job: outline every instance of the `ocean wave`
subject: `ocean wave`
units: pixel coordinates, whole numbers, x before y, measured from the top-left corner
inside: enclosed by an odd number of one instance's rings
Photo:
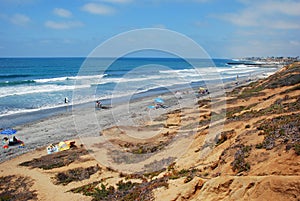
[[[191,77],[199,76],[212,75],[219,76],[217,75],[240,73],[244,73],[252,71],[256,71],[255,70],[254,68],[226,68],[222,67],[224,68],[211,69],[213,68],[205,69],[198,69],[192,70],[188,72],[182,72],[180,71],[175,73],[178,74],[179,76],[183,75]]]
[[[5,110],[1,111],[0,116],[1,117],[12,115],[14,114],[18,114],[25,113],[38,111],[48,109],[47,107],[42,107],[44,108],[27,109],[21,108],[23,109],[15,109]]]
[[[40,111],[44,110],[57,108],[64,107],[65,105],[63,102],[62,104],[56,105],[47,105],[36,108],[29,108],[31,109],[25,108],[16,108],[8,110],[5,110],[1,111],[0,116],[1,117],[17,114],[28,113],[33,112]]]
[[[189,73],[196,72],[196,69],[192,68],[194,69],[187,69],[173,70],[160,70],[159,73],[162,74],[176,74],[185,73]]]
[[[33,80],[22,80],[20,81],[10,81],[0,82],[0,87],[3,86],[12,86],[16,85],[29,84],[35,83],[35,81]]]
[[[165,81],[161,79],[158,79],[157,82],[153,82],[150,84],[141,85],[132,85],[131,84],[132,88],[121,88],[126,85],[120,85],[121,87],[117,87],[108,94],[101,94],[101,95],[85,93],[86,89],[81,95],[81,91],[76,91],[71,98],[70,96],[70,105],[76,105],[83,104],[96,101],[97,100],[106,100],[108,99],[112,101],[112,104],[114,104],[114,99],[122,98],[127,97],[131,98],[133,94],[147,93],[149,91],[161,88],[168,89],[175,89],[174,86],[179,84],[187,86],[191,86],[189,84],[194,81],[200,81],[196,79],[188,81],[181,79],[176,80],[171,80]],[[33,93],[53,92],[58,91],[70,90],[74,90],[81,89],[87,87],[88,89],[91,85],[77,85],[69,86],[42,85],[29,88],[17,89],[10,91],[11,95],[23,95]],[[15,114],[26,113],[45,110],[50,109],[57,108],[65,106],[62,102],[53,104],[47,103],[46,105],[42,105],[36,108],[18,108],[8,110],[4,110],[0,113],[0,117],[7,116]],[[0,97],[2,97],[1,91],[0,93]]]
[[[99,79],[106,76],[106,74],[103,74],[99,75],[88,75],[76,76],[62,77],[50,78],[38,79],[34,80],[39,83],[56,82],[60,82],[70,80],[82,80],[95,79]]]
[[[238,69],[243,68],[260,68],[258,67],[253,67],[253,65],[241,64],[236,65],[232,66],[232,68],[240,68]]]
[[[227,74],[231,74],[229,75],[236,74],[234,75],[243,74],[247,74],[252,73],[257,71],[253,70],[246,70],[244,71],[229,71],[222,73],[226,75]]]
[[[148,76],[135,77],[127,76],[122,77],[118,78],[109,78],[105,77],[101,79],[97,80],[91,80],[89,83],[89,80],[82,80],[82,82],[77,82],[75,83],[79,85],[84,83],[85,84],[89,84],[92,86],[103,85],[111,83],[120,84],[124,84],[124,86],[136,85],[137,84],[138,86],[149,83],[158,83],[162,85],[165,83],[173,83],[175,84],[188,83],[195,80],[200,81],[210,80],[215,79],[219,79],[221,75],[217,72],[213,72],[209,73],[205,71],[206,72],[197,72],[199,71],[194,69],[192,70],[183,70],[185,71],[180,70],[168,71],[168,73],[164,71],[160,74]]]
[[[211,74],[218,73],[218,69],[215,67],[207,67],[203,68],[204,67],[200,68],[185,69],[175,70],[162,70],[158,72],[161,74],[172,74],[180,76],[182,75],[193,76],[191,77],[198,76],[202,76],[207,74]]]
[[[104,100],[109,99],[111,100],[130,95],[133,93],[130,91],[124,91],[121,93],[116,93],[103,95],[95,97],[94,95],[93,95],[89,97],[79,97],[77,96],[69,97],[70,99],[69,106],[71,107],[77,105],[95,102],[97,100]],[[44,105],[39,106],[35,108],[12,108],[0,111],[0,117],[10,116],[11,115],[27,113],[40,111],[64,107],[66,106],[65,103],[61,102],[61,103],[50,104],[48,103]]]
[[[88,88],[91,86],[89,85],[39,85],[37,86],[28,86],[10,87],[6,87],[6,88],[1,90],[0,93],[0,97],[5,97],[10,96],[21,95],[38,93],[55,92],[59,91],[72,90],[83,88]]]

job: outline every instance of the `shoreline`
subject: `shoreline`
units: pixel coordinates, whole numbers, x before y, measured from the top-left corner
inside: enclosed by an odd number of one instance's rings
[[[71,104],[67,105],[65,104],[57,105],[56,107],[46,108],[34,109],[34,111],[26,111],[18,113],[8,114],[0,117],[0,129],[2,129],[30,124],[34,122],[56,116],[64,115],[67,111],[72,110],[76,110],[89,107],[94,107],[96,100],[83,103]],[[159,96],[172,93],[167,89],[163,87],[159,87],[157,88],[135,94],[132,96],[129,95],[111,99],[99,99],[104,105],[111,104],[112,100],[116,104],[122,104],[130,97],[134,101],[144,100],[142,99],[149,98]],[[194,89],[195,91],[200,87],[205,87],[205,82],[200,81],[198,82],[193,82],[189,84],[177,85],[171,86],[172,91],[185,91],[189,89]],[[222,82],[224,86],[232,82],[236,82],[234,78],[223,79]],[[258,75],[251,77],[252,81],[257,79],[260,75]],[[245,76],[240,78],[243,83],[248,78]],[[188,88],[185,87],[188,86]]]
[[[102,109],[98,111],[95,107],[95,102],[90,102],[74,107],[70,105],[69,108],[70,110],[66,112],[54,111],[52,115],[44,114],[44,118],[40,118],[42,113],[37,117],[25,123],[14,126],[17,131],[16,137],[25,143],[25,148],[11,147],[5,151],[2,147],[1,150],[0,163],[1,163],[21,155],[51,144],[66,140],[77,139],[83,136],[93,136],[98,135],[105,129],[115,126],[130,126],[143,125],[151,120],[176,109],[186,107],[207,96],[196,98],[195,91],[198,87],[193,88],[178,90],[182,96],[179,103],[175,94],[169,91],[164,93],[156,94],[134,98],[128,102],[123,102],[118,99],[112,109]],[[240,79],[237,86],[234,81],[223,83],[223,86],[216,86],[216,88],[223,87],[226,92],[230,91],[239,86],[241,86],[262,78],[258,76],[249,80],[248,78]],[[155,97],[160,97],[164,99],[167,106],[170,106],[165,109],[149,109],[148,106],[153,105]],[[20,114],[21,119],[24,115]]]

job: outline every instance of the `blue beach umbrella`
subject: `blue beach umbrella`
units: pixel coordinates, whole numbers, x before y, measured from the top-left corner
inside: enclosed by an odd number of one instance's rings
[[[156,98],[155,101],[155,102],[160,103],[164,103],[164,100],[160,98]]]
[[[2,131],[1,132],[0,134],[7,135],[12,135],[16,133],[17,131],[17,130],[9,128],[10,129],[6,129]]]

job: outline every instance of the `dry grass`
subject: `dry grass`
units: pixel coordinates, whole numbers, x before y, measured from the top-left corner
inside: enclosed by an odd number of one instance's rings
[[[42,157],[33,159],[34,160],[24,162],[19,165],[21,166],[25,166],[33,168],[40,168],[46,170],[66,166],[72,163],[76,160],[79,160],[80,156],[82,156],[88,154],[88,152],[86,149],[73,147],[72,149],[55,153],[43,156]]]
[[[93,166],[85,168],[77,168],[68,170],[64,172],[57,173],[55,177],[55,184],[59,184],[66,185],[74,181],[81,181],[87,179],[89,179],[91,175],[95,174],[97,172],[102,169],[97,165],[95,166]]]

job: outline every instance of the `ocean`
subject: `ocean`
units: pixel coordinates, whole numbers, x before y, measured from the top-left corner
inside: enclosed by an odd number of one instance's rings
[[[178,88],[205,86],[205,82],[220,78],[224,82],[231,81],[240,78],[245,78],[275,72],[278,68],[266,67],[248,66],[243,64],[235,65],[227,65],[235,61],[230,59],[215,59],[211,60],[203,59],[199,59],[193,62],[194,66],[183,59],[177,58],[122,58],[115,60],[108,58],[6,58],[0,58],[0,128],[16,125],[64,111],[65,102],[64,101],[67,96],[69,100],[69,104],[76,105],[80,105],[92,102],[96,100],[101,100],[107,103],[113,98],[122,100],[122,97],[130,96],[136,98],[163,93]]]

